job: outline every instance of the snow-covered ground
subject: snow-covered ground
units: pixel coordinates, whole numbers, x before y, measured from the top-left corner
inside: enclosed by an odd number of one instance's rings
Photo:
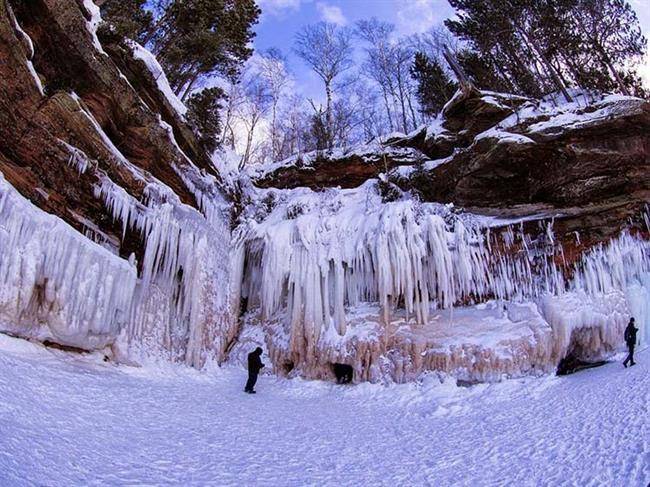
[[[338,386],[330,383],[260,377],[255,397],[242,393],[245,371],[232,367],[201,372],[180,366],[133,368],[102,363],[100,356],[78,356],[0,335],[0,485],[169,485],[571,485],[646,486],[650,480],[650,404],[649,351],[639,353],[637,366],[625,370],[619,362],[569,376],[533,378],[462,388],[431,374],[418,383],[386,386],[378,385]]]

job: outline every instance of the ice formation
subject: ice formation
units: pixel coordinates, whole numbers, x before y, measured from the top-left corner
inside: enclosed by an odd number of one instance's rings
[[[136,285],[136,270],[132,265],[84,237],[58,218],[43,212],[20,195],[0,174],[0,296],[0,325],[4,331],[15,332],[43,340],[49,339],[64,344],[89,348],[100,348],[110,343],[128,321],[133,292]]]
[[[196,167],[175,140],[173,128],[160,117],[148,127],[173,155],[167,162],[186,198],[194,198],[193,206],[183,203],[177,191],[127,159],[99,122],[103,120],[73,92],[80,116],[75,118],[91,134],[101,162],[61,140],[68,157],[61,162],[94,187],[93,195],[119,230],[105,233],[83,211],[66,210],[83,227],[81,232],[30,204],[0,175],[0,330],[87,349],[105,349],[119,360],[137,362],[159,357],[199,367],[211,359],[224,360],[230,347],[235,357],[245,357],[247,348],[261,341],[277,371],[296,370],[309,377],[328,377],[330,363],[352,363],[357,379],[410,381],[433,369],[472,381],[551,371],[567,353],[595,359],[617,348],[628,316],[636,316],[641,340],[647,343],[650,322],[650,247],[645,234],[625,232],[567,264],[548,215],[532,215],[512,222],[458,212],[452,206],[432,203],[422,204],[407,195],[391,203],[383,201],[372,179],[355,189],[315,191],[304,188],[285,190],[245,188],[244,198],[252,198],[231,238],[230,211],[213,177]],[[524,101],[517,113],[476,137],[496,142],[532,143],[529,135],[589,126],[638,108],[638,101],[621,97],[605,97],[586,112],[578,101],[560,108],[552,101]],[[371,165],[388,156],[404,165],[395,169],[405,176],[414,171],[419,150],[389,145],[391,135],[361,147],[329,151],[329,160],[354,158]],[[131,42],[132,55],[143,62],[170,105],[182,117],[187,110],[173,93],[158,61],[145,48]],[[315,152],[251,169],[253,181],[295,164],[318,169],[323,154]],[[83,0],[91,19],[85,23],[94,43],[93,56],[104,52],[95,34],[100,12],[91,0]],[[31,62],[34,50],[30,37],[12,20],[25,47],[27,67],[42,95],[42,84]],[[444,119],[439,117],[425,132],[427,137],[446,137]],[[452,156],[422,163],[424,171],[452,161]],[[122,244],[128,240],[139,242],[136,253],[126,257]],[[523,133],[516,133],[522,118],[540,119]],[[524,231],[523,220],[540,220],[534,235]],[[504,96],[484,92],[482,97],[497,105]],[[242,303],[247,312],[238,324],[235,311]],[[231,189],[246,180],[230,175]],[[130,184],[119,185],[117,176]]]
[[[229,284],[229,246],[225,215],[216,212],[219,201],[215,201],[208,220],[196,210],[181,204],[176,195],[159,182],[151,182],[145,190],[147,205],[139,202],[103,174],[94,196],[102,200],[115,221],[122,225],[122,238],[130,231],[137,232],[144,241],[140,277],[132,257],[128,262],[81,235],[62,221],[41,211],[19,195],[5,180],[1,179],[0,220],[0,266],[2,281],[1,315],[4,330],[33,328],[32,336],[92,350],[113,343],[120,332],[126,339],[126,350],[115,350],[130,360],[157,354],[200,367],[209,356],[220,359],[231,333],[232,322],[228,294],[221,289]],[[82,151],[73,151],[69,163],[82,172],[90,166]]]
[[[229,233],[226,216],[219,206],[224,200],[213,196],[209,206],[203,201],[205,216],[194,209],[182,204],[174,192],[158,181],[150,181],[144,190],[145,204],[138,201],[105,177],[96,189],[96,196],[102,200],[115,221],[121,224],[123,237],[129,231],[134,231],[141,235],[144,250],[141,265],[141,277],[135,291],[132,315],[126,332],[131,346],[130,354],[143,355],[157,349],[169,354],[172,359],[183,360],[190,365],[201,366],[208,355],[220,358],[230,337],[233,321],[230,316],[230,303],[227,292],[220,290],[229,283]],[[196,194],[200,196],[200,191],[194,188]]]
[[[1,286],[9,304],[13,295],[21,298],[13,308],[3,303],[5,328],[21,333],[24,328],[35,331],[21,334],[45,338],[81,348],[94,349],[109,345],[120,360],[137,361],[160,357],[199,366],[211,359],[222,360],[235,326],[228,293],[230,241],[229,217],[224,198],[215,187],[214,178],[198,170],[180,150],[179,162],[173,168],[194,196],[200,211],[183,203],[172,189],[128,160],[115,145],[77,95],[72,94],[80,112],[103,143],[104,164],[133,181],[136,188],[142,188],[141,194],[134,196],[111,180],[105,168],[78,148],[61,141],[68,154],[67,163],[78,174],[96,182],[93,196],[102,202],[107,212],[121,229],[120,237],[122,242],[130,233],[142,242],[139,264],[133,255],[127,260],[119,257],[120,241],[103,233],[95,224],[71,210],[71,214],[85,227],[84,233],[88,239],[59,220],[57,226],[63,236],[52,239],[36,230],[33,236],[24,232],[28,222],[53,218],[27,203],[6,205],[0,225],[5,224],[6,246],[17,245],[16,256],[3,253],[0,264],[15,274]],[[34,277],[23,277],[23,268],[11,263],[21,256],[20,249],[27,237],[35,241],[29,261],[44,259],[50,267],[57,258],[57,273],[46,266],[33,271]],[[119,270],[121,265],[130,271],[128,280],[107,264],[93,264],[94,254],[86,249],[95,249]],[[88,273],[98,274],[85,295],[84,286],[91,278],[80,274],[82,264]],[[113,282],[119,283],[119,299],[111,294]],[[97,316],[89,316],[94,299],[97,307]],[[178,148],[172,133],[167,131],[172,144]],[[29,213],[21,213],[22,206],[31,208]],[[21,198],[14,190],[11,201]],[[68,257],[65,251],[74,252],[75,258]],[[4,192],[8,194],[10,186],[5,182]],[[55,248],[47,248],[48,242],[54,242]]]
[[[398,321],[415,329],[431,326],[431,314],[457,306],[469,306],[492,300],[503,303],[537,303],[541,322],[553,336],[546,348],[544,369],[574,349],[579,341],[590,340],[593,355],[614,349],[631,312],[646,331],[650,319],[643,304],[650,272],[650,246],[645,239],[625,232],[611,242],[592,249],[574,264],[564,264],[562,246],[554,240],[552,218],[540,223],[540,235],[532,239],[518,223],[490,229],[498,221],[457,214],[441,204],[419,204],[410,199],[382,204],[371,180],[358,189],[317,193],[303,188],[289,191],[262,190],[260,200],[272,201],[275,206],[267,215],[254,215],[238,232],[239,265],[243,266],[241,294],[251,310],[259,305],[261,321],[275,321],[286,337],[285,359],[307,365],[327,357],[354,355],[342,337],[350,338],[350,323],[364,323],[353,318],[355,308],[376,302],[376,342]]]

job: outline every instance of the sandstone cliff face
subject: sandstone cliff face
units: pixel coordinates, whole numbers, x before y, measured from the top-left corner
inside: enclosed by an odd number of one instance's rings
[[[175,109],[158,88],[145,63],[135,58],[128,46],[101,46],[95,34],[98,20],[96,7],[91,1],[41,0],[33,2],[2,1],[0,7],[0,173],[15,190],[43,211],[58,217],[99,246],[109,249],[117,263],[129,261],[138,284],[131,283],[131,296],[110,316],[115,325],[96,343],[80,333],[65,333],[51,325],[67,312],[73,301],[63,302],[63,295],[53,288],[38,306],[45,311],[35,317],[24,304],[7,301],[0,303],[3,326],[11,331],[83,348],[115,344],[120,332],[121,355],[153,354],[200,365],[210,356],[221,360],[235,323],[223,287],[228,285],[229,217],[226,201],[217,187],[218,175]],[[35,266],[36,277],[3,285],[24,286],[23,294],[36,296],[35,290],[57,280],[42,262]],[[47,260],[46,250],[29,258],[15,250],[17,260]],[[202,268],[190,268],[192,259],[205,259]],[[79,326],[82,331],[93,320],[87,316]],[[66,231],[67,238],[78,238]],[[85,283],[68,283],[82,287]]]

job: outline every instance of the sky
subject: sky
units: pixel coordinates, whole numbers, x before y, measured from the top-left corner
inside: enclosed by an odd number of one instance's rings
[[[424,32],[453,15],[454,11],[446,0],[258,0],[262,13],[260,21],[256,28],[257,35],[254,44],[256,50],[261,51],[274,47],[278,48],[288,57],[288,67],[294,76],[296,81],[294,86],[307,96],[318,99],[322,97],[322,84],[316,77],[291,50],[295,34],[305,25],[323,20],[342,25],[353,25],[357,20],[375,17],[395,24],[399,34],[407,35]],[[650,0],[629,0],[636,11],[646,36],[650,39]],[[650,86],[650,57],[642,69],[647,85]]]

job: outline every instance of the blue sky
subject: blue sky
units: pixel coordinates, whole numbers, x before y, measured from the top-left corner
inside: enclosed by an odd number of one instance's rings
[[[324,20],[344,25],[352,25],[358,20],[373,17],[396,24],[399,34],[410,34],[423,32],[453,15],[453,10],[446,0],[257,0],[263,12],[260,22],[256,28],[257,36],[254,42],[256,50],[263,50],[273,47],[279,48],[288,58],[288,67],[296,79],[296,84],[303,93],[310,97],[320,98],[322,89],[319,81],[291,51],[295,35],[304,25]],[[650,37],[650,0],[630,0],[638,15],[647,37]],[[644,68],[647,81],[650,85],[650,62]]]

